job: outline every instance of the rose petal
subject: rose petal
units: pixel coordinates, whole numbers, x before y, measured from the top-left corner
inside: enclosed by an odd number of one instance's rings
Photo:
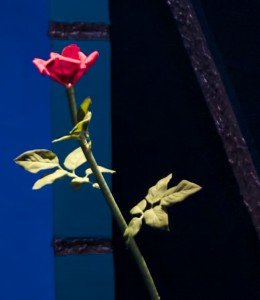
[[[64,85],[72,84],[73,86],[74,82],[74,79],[75,75],[78,71],[80,62],[72,62],[58,58],[55,59],[55,60],[48,64],[47,68],[50,74],[56,74],[52,77],[58,78],[59,82],[63,82]]]
[[[97,51],[95,51],[91,53],[87,58],[85,62],[88,66],[89,67],[93,65],[96,61],[99,56],[99,52]]]
[[[51,52],[50,54],[50,58],[53,59],[61,55],[55,52]]]
[[[61,54],[63,56],[76,59],[79,59],[79,54],[78,54],[80,50],[80,49],[77,45],[73,44],[70,45],[64,48]]]
[[[34,64],[38,69],[41,74],[44,74],[49,75],[49,73],[46,67],[47,62],[41,59],[35,58],[33,61]]]

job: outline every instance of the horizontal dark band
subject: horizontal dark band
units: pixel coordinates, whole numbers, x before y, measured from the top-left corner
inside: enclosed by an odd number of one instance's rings
[[[80,40],[109,40],[110,35],[109,32],[109,24],[90,23],[76,22],[71,23],[65,22],[50,22],[48,34],[50,38],[55,39],[65,40],[69,39]]]
[[[55,239],[53,242],[54,252],[55,250],[55,255],[59,256],[64,255],[91,254],[95,254],[112,253],[112,244],[111,240],[107,239],[84,238],[70,238],[68,239]]]

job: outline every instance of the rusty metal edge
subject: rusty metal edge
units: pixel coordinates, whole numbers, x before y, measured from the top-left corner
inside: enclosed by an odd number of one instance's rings
[[[98,23],[71,22],[49,22],[48,36],[52,39],[63,40],[71,40],[69,39],[78,40],[110,40],[110,28],[108,24]]]
[[[112,247],[112,241],[109,239],[87,238],[71,238],[61,239],[57,238],[53,241],[52,245],[54,249],[54,252],[56,256],[72,255],[91,254],[102,254],[111,253],[113,252]]]
[[[216,126],[218,133],[222,140],[226,153],[239,187],[244,202],[247,206],[253,222],[260,237],[260,182],[250,153],[233,110],[223,82],[207,43],[198,18],[190,0],[166,0],[167,3],[176,22],[186,50],[191,62],[194,71],[207,104]]]

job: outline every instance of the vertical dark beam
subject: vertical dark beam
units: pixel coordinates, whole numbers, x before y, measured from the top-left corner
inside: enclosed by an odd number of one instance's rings
[[[221,77],[208,46],[198,18],[190,0],[167,0],[168,5],[176,22],[186,50],[189,56],[193,68],[207,104],[215,123],[218,132],[221,138],[227,154],[228,160],[231,165],[239,187],[244,202],[247,206],[258,234],[260,234],[260,182],[251,156],[244,138],[240,129],[238,121],[233,111],[231,104]]]

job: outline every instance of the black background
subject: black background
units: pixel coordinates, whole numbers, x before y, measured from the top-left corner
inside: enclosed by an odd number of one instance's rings
[[[125,216],[129,217],[129,209],[145,196],[148,188],[167,175],[173,173],[173,185],[184,179],[197,183],[204,188],[195,195],[169,209],[170,232],[163,232],[144,227],[136,238],[145,257],[163,300],[259,299],[259,247],[257,236],[246,208],[242,201],[238,188],[223,147],[194,74],[174,21],[165,1],[159,0],[110,0],[112,47],[112,98],[113,168],[118,171],[113,181],[113,191]],[[257,66],[259,49],[259,44],[257,40],[259,5],[256,1],[193,1],[211,49],[224,80],[233,106],[245,135],[256,165],[259,166],[258,152],[260,141],[258,132],[260,128],[259,81]],[[129,256],[119,236],[117,228],[114,225],[114,238],[116,277],[116,299],[122,300],[133,299],[149,299],[135,264]]]

